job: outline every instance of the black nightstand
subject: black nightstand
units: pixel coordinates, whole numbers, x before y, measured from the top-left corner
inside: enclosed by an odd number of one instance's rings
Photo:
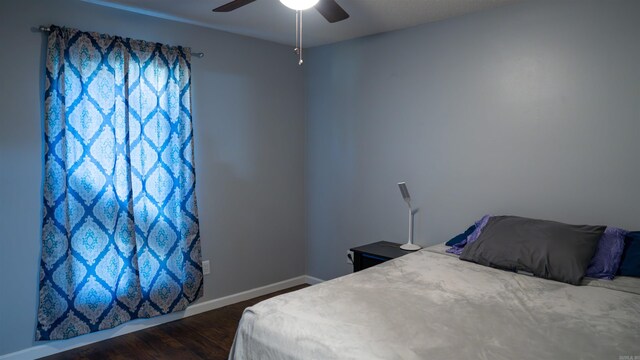
[[[377,242],[349,249],[354,253],[353,263],[355,272],[374,266],[387,261],[414,252],[412,251],[407,251],[400,249],[401,244],[384,241]]]

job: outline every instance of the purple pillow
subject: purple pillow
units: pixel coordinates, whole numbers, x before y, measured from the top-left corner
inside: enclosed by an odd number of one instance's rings
[[[458,255],[460,255],[464,249],[465,245],[470,244],[476,241],[492,215],[484,215],[480,220],[475,223],[476,229],[464,240],[454,245],[450,248],[446,250],[446,252]]]
[[[598,242],[596,251],[587,269],[585,276],[590,278],[607,279],[612,280],[617,272],[620,265],[625,243],[625,237],[628,231],[612,227],[607,227]]]

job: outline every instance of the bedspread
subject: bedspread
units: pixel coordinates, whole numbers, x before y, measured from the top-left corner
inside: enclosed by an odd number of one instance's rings
[[[436,246],[413,253],[365,270],[267,300],[246,309],[239,324],[230,359],[488,359],[613,359],[640,357],[640,279],[628,278],[606,282],[586,280],[583,286],[575,286],[477,265],[441,253],[444,248]]]

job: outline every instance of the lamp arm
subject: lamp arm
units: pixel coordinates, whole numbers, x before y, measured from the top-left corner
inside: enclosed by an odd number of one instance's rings
[[[412,208],[410,206],[409,209],[409,215],[410,219],[409,224],[409,235],[408,242],[409,244],[413,244],[414,232],[414,214],[415,214]]]
[[[411,199],[409,193],[407,189],[406,183],[402,182],[398,183],[402,196],[409,208],[409,227],[408,242],[400,246],[401,250],[411,251],[415,251],[420,249],[421,247],[413,243],[414,233],[414,215],[419,209],[413,209],[411,205]]]

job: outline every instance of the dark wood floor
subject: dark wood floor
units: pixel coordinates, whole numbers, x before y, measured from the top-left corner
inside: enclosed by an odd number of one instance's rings
[[[303,288],[309,285],[302,285],[217,309],[179,320],[78,348],[44,358],[48,360],[57,359],[178,359],[182,360],[191,359],[227,359],[242,312],[247,307],[274,296]]]

